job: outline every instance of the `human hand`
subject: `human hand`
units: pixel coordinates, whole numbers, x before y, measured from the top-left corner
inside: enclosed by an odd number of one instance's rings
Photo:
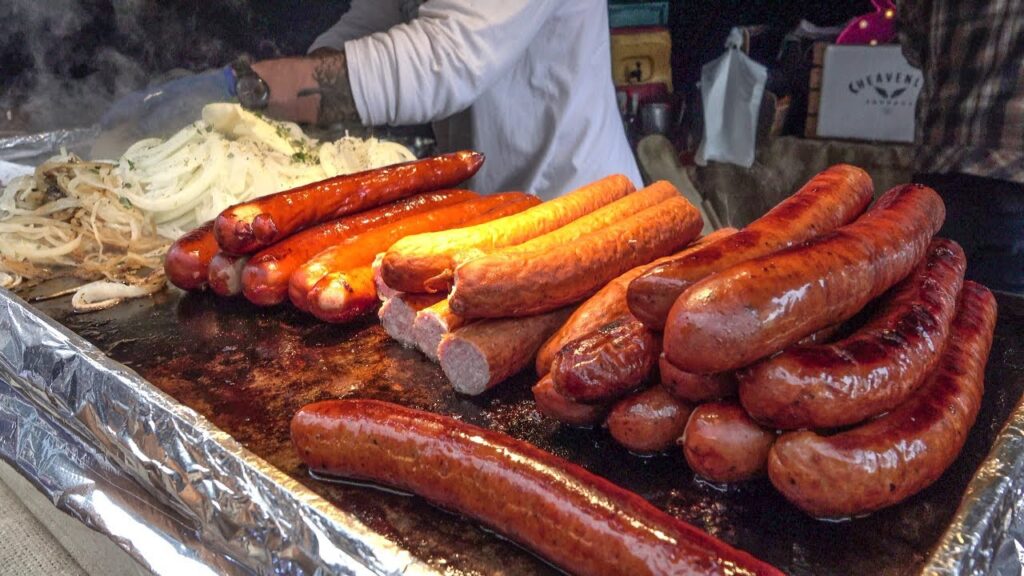
[[[314,77],[316,59],[308,57],[291,57],[254,62],[251,67],[266,83],[270,90],[268,106],[264,112],[273,118],[302,123],[316,123],[320,104],[320,96],[317,91],[318,85]],[[304,91],[313,91],[307,95],[299,95]]]

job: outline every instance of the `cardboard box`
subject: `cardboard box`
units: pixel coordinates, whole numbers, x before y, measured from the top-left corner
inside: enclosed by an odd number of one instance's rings
[[[820,45],[815,47],[815,67],[811,73],[808,118],[805,135],[814,137],[909,143],[914,141],[916,104],[922,87],[923,79],[921,72],[906,61],[898,45],[874,46]]]

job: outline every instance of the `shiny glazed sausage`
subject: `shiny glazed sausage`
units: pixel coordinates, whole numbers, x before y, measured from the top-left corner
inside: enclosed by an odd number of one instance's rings
[[[213,221],[208,221],[184,235],[172,244],[168,251],[164,261],[164,270],[168,280],[174,285],[184,290],[195,291],[204,289],[207,285],[210,261],[220,249],[213,232]]]
[[[706,403],[695,408],[685,428],[681,442],[684,455],[691,469],[700,476],[713,482],[724,483],[740,482],[762,476],[766,473],[769,452],[776,439],[776,433],[764,428],[751,419],[741,406],[733,403]]]
[[[615,404],[605,421],[605,425],[611,435],[620,445],[637,454],[651,454],[665,451],[672,447],[682,435],[692,409],[690,405],[676,399],[661,387],[655,386],[626,397]]]

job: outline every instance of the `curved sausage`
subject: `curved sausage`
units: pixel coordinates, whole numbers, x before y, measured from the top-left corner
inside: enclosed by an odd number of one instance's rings
[[[449,299],[453,311],[467,318],[519,316],[538,313],[583,300],[614,278],[634,267],[675,251],[689,243],[698,235],[703,224],[699,213],[684,197],[676,196],[631,215],[625,215],[617,222],[569,242],[548,242],[542,237],[523,245],[492,253],[462,264],[455,271],[454,287]],[[560,237],[557,230],[551,238]]]
[[[242,272],[242,291],[248,300],[258,305],[275,305],[287,300],[289,278],[297,268],[325,249],[343,242],[355,235],[404,218],[433,209],[459,203],[479,196],[467,190],[446,190],[439,192],[420,194],[312,227],[297,233],[258,252],[250,258]]]
[[[413,336],[417,349],[433,361],[438,362],[438,348],[444,337],[464,325],[467,321],[452,312],[447,299],[443,299],[417,313],[413,326]]]
[[[438,505],[476,519],[570,573],[597,576],[675,574],[710,575],[782,575],[778,570],[655,508],[644,499],[528,443],[440,415],[373,400],[336,400],[307,405],[291,421],[291,439],[300,457],[314,471],[383,484],[417,494]]]
[[[235,205],[224,210],[216,219],[214,229],[217,240],[223,251],[236,254],[251,254],[310,226],[406,197],[414,194],[453,187],[474,175],[483,163],[484,156],[476,152],[463,151],[454,153],[331,178]]]
[[[991,347],[997,312],[995,299],[985,286],[968,281],[964,285],[946,349],[936,369],[906,402],[888,414],[846,431],[827,437],[808,431],[783,434],[772,448],[768,465],[770,481],[786,498],[812,516],[835,518],[865,514],[898,503],[932,484],[956,459],[978,414],[984,387],[984,370]]]
[[[384,302],[402,293],[392,289],[384,283],[381,274],[381,264],[384,254],[380,252],[375,258],[371,266],[373,273],[373,279],[378,298]]]
[[[554,355],[571,341],[595,330],[621,316],[630,313],[626,301],[626,293],[629,283],[645,271],[656,265],[700,248],[708,243],[735,233],[735,228],[724,228],[715,231],[699,239],[680,252],[634,268],[612,280],[580,305],[569,319],[542,347],[537,356],[536,369],[539,376],[544,376],[549,372]]]
[[[436,303],[444,297],[439,294],[414,294],[398,293],[383,302],[378,314],[381,324],[385,331],[391,338],[408,347],[416,347],[416,341],[414,335],[414,321],[419,311]]]
[[[170,246],[164,260],[164,269],[167,279],[174,285],[184,290],[193,291],[202,290],[207,286],[210,260],[220,251],[213,232],[213,221],[211,220],[183,235]]]
[[[568,398],[584,403],[599,403],[612,401],[638,387],[647,379],[656,364],[660,351],[658,337],[631,315],[626,314],[597,330],[569,343],[558,352],[553,360],[550,373],[557,391]]]
[[[873,188],[870,176],[860,168],[841,164],[833,166],[818,174],[791,196],[733,236],[708,245],[701,251],[687,254],[652,269],[633,281],[627,295],[629,306],[635,316],[653,329],[662,330],[670,309],[677,298],[688,287],[700,279],[738,263],[774,252],[828,232],[853,220],[862,213],[872,199]]]
[[[778,429],[835,428],[859,422],[887,411],[902,403],[935,367],[945,345],[965,273],[966,259],[959,245],[948,239],[934,239],[924,259],[911,274],[882,298],[882,306],[864,326],[849,337],[831,344],[794,346],[779,354],[738,372],[740,400],[749,413],[758,421]]]
[[[308,311],[321,320],[333,323],[347,322],[366,314],[380,304],[373,280],[373,271],[369,265],[350,269],[343,272],[333,272],[322,278],[307,295]]]
[[[242,292],[242,271],[248,258],[245,256],[233,255],[222,252],[218,252],[211,260],[208,269],[208,285],[215,294],[225,297],[236,296]]]
[[[660,387],[655,386],[624,398],[616,403],[607,417],[605,424],[610,434],[620,445],[637,454],[652,454],[662,452],[673,446],[683,433],[692,408],[689,404],[677,400]]]
[[[674,396],[685,401],[699,403],[711,400],[735,396],[737,391],[737,383],[733,372],[710,374],[697,374],[685,371],[673,365],[662,353],[659,358],[659,369],[662,386]]]
[[[532,363],[538,348],[565,320],[572,311],[570,307],[542,314],[528,317],[487,320],[471,323],[446,336],[438,347],[438,358],[442,370],[457,392],[469,395],[478,395],[519,372]]]
[[[713,482],[722,483],[740,482],[762,476],[766,473],[769,452],[776,439],[776,433],[760,426],[737,403],[707,403],[699,406],[694,410],[685,428],[681,442],[685,459],[692,470],[698,475]]]
[[[919,185],[903,185],[890,190],[859,220],[827,235],[771,255],[744,262],[695,283],[673,304],[664,335],[664,350],[667,358],[680,369],[701,373],[714,373],[740,368],[787,347],[818,330],[849,319],[871,301],[908,275],[924,254],[931,239],[944,221],[945,209],[941,199],[932,189]]]
[[[406,292],[447,292],[450,287],[452,274],[461,258],[477,256],[507,246],[519,244],[557,229],[634,191],[632,183],[624,175],[613,175],[587,185],[567,194],[524,211],[520,214],[483,225],[442,233],[425,234],[409,237],[395,244],[386,254],[382,268],[382,275],[387,285]]]
[[[324,277],[333,272],[344,272],[354,268],[370,265],[378,253],[386,251],[390,246],[403,237],[425,231],[443,230],[483,221],[500,216],[508,203],[518,206],[523,194],[516,192],[477,197],[452,205],[439,207],[369,229],[323,251],[307,261],[293,272],[289,280],[289,296],[293,304],[300,309],[310,311],[309,293]]]
[[[581,427],[589,427],[602,421],[609,408],[607,405],[587,404],[578,403],[558,393],[553,384],[550,375],[542,378],[536,385],[532,387],[532,391],[536,406],[539,412],[547,416],[569,425]]]

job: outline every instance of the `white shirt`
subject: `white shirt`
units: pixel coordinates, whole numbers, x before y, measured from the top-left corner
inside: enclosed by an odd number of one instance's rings
[[[435,132],[442,150],[475,149],[487,155],[484,165],[472,183],[481,192],[525,190],[548,200],[612,173],[623,173],[641,187],[639,170],[624,133],[611,78],[609,27],[606,0],[430,0],[420,5],[418,17],[405,22],[410,2],[401,0],[353,0],[351,10],[316,40],[309,50],[325,47],[345,49],[355,104],[364,125],[405,125],[435,122]]]

